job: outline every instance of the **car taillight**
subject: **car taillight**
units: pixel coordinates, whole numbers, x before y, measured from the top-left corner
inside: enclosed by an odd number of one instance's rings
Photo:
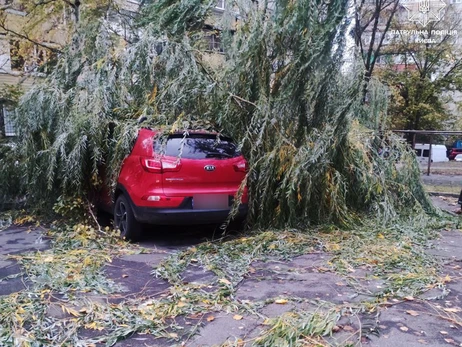
[[[181,160],[179,159],[170,160],[166,159],[164,159],[160,162],[162,162],[162,172],[176,172],[180,170],[181,168]]]
[[[247,172],[248,170],[248,166],[247,161],[243,160],[235,164],[234,165],[234,170],[238,172]]]
[[[181,161],[177,159],[173,160],[148,158],[144,157],[140,158],[142,167],[147,171],[151,173],[155,173],[174,172],[179,171],[181,167]]]
[[[151,173],[162,173],[162,162],[159,160],[151,158],[142,158],[144,157],[140,158],[141,164],[144,170]]]

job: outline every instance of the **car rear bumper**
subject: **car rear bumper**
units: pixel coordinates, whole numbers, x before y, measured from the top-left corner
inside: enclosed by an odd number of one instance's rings
[[[209,224],[222,223],[227,219],[230,212],[230,209],[222,209],[218,210],[212,209],[203,210],[185,209],[165,209],[146,207],[141,207],[132,205],[135,218],[141,223],[165,225],[178,225]],[[237,214],[233,219],[236,220],[244,219],[246,217],[248,210],[248,204],[243,204],[239,206],[239,210]]]

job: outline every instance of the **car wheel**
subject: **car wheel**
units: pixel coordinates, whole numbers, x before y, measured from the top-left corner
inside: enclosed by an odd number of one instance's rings
[[[114,208],[114,227],[120,231],[120,237],[127,240],[132,241],[137,241],[140,237],[141,231],[141,227],[140,223],[136,220],[131,207],[126,197],[122,193],[117,199]]]

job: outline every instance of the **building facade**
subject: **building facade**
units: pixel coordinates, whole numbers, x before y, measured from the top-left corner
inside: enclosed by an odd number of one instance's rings
[[[80,9],[71,6],[73,2],[56,1],[56,8],[50,5],[40,23],[32,27],[28,9],[17,0],[0,0],[0,138],[10,137],[15,135],[14,127],[11,118],[14,108],[15,101],[10,92],[17,91],[25,92],[39,80],[44,77],[49,70],[51,65],[61,50],[69,40],[69,29],[78,16],[74,14]],[[130,28],[134,18],[140,7],[140,2],[136,0],[115,0],[112,9],[104,13],[104,17],[114,32],[128,40]],[[80,1],[74,0],[74,3],[80,4]]]
[[[0,0],[0,139],[16,135],[12,121],[12,114],[14,110],[15,100],[11,96],[11,90],[25,92],[39,80],[44,77],[49,70],[52,62],[69,40],[69,29],[79,17],[79,8],[71,5],[76,4],[83,6],[79,0],[61,1],[54,1],[57,5],[52,12],[53,7],[49,8],[50,15],[31,31],[27,8],[17,0]],[[142,0],[113,0],[110,9],[101,12],[104,19],[111,30],[127,42],[132,42],[133,26],[134,19],[140,10]],[[219,64],[223,56],[223,49],[220,36],[221,28],[219,24],[227,6],[225,0],[216,0],[211,16],[206,22],[204,30],[205,45],[209,48],[203,58],[213,64]],[[102,6],[103,1],[94,0],[94,7]]]

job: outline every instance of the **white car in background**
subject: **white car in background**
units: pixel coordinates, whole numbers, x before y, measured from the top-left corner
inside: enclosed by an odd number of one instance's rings
[[[447,149],[445,145],[439,144],[433,144],[432,147],[431,162],[445,162],[449,161],[447,154]],[[417,160],[420,162],[428,162],[430,144],[415,144],[415,149]]]

